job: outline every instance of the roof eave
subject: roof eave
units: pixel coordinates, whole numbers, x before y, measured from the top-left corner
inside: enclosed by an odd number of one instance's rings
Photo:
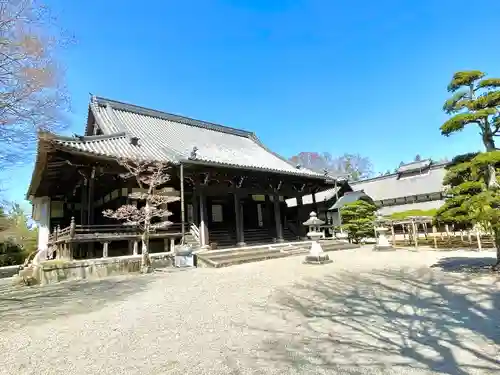
[[[298,172],[298,173],[287,171],[278,170],[266,168],[260,168],[247,166],[243,166],[223,163],[214,162],[210,161],[189,159],[182,159],[178,162],[187,165],[198,165],[219,167],[223,167],[235,169],[240,169],[252,171],[278,173],[286,175],[301,177],[305,177],[310,178],[316,180],[323,180],[329,183],[330,181],[323,176],[319,175],[312,175]],[[335,183],[332,179],[331,184]]]

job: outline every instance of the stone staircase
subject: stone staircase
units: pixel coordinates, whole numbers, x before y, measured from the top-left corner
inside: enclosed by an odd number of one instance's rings
[[[304,255],[308,253],[311,245],[311,241],[303,241],[299,242],[288,242],[280,244],[272,244],[257,246],[248,246],[240,248],[236,248],[208,251],[198,253],[196,262],[198,267],[210,267],[217,268],[246,263],[297,255]],[[335,240],[322,240],[321,242],[324,252],[358,248],[359,245],[346,243]]]
[[[199,241],[196,239],[192,233],[189,232],[185,234],[184,239],[184,243],[187,245],[191,246],[193,249],[194,250],[198,250],[200,247]]]

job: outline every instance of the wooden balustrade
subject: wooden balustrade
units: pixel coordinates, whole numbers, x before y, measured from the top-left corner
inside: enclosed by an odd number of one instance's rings
[[[53,244],[60,242],[75,241],[82,240],[101,239],[104,237],[114,238],[139,236],[141,233],[140,229],[136,226],[128,225],[120,223],[115,224],[93,225],[77,225],[72,217],[70,226],[62,229],[59,226],[55,228],[53,233],[49,237],[49,242]],[[164,235],[181,234],[181,223],[174,223],[168,227],[154,230],[149,234],[153,237],[156,237]]]

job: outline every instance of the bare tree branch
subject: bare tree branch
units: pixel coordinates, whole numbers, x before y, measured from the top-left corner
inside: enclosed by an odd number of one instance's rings
[[[56,130],[65,127],[64,113],[69,107],[69,100],[63,83],[63,72],[56,58],[57,52],[71,41],[61,29],[57,28],[53,18],[47,8],[36,0],[0,0],[0,168],[5,168],[28,160],[32,153],[38,130]]]

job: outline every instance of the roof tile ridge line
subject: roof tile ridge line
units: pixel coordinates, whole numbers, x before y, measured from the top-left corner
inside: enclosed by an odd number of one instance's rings
[[[124,132],[126,132],[126,128],[122,123],[116,114],[111,106],[112,105],[107,104],[105,108],[105,110],[108,116],[115,124],[118,129]]]
[[[279,154],[273,151],[264,144],[257,136],[254,132],[252,132],[249,138],[252,140],[265,150],[288,164],[297,171],[298,174],[301,174],[301,171],[306,171],[311,173],[309,174],[315,174],[319,176],[322,175],[319,173],[314,171],[307,168],[296,168],[296,165],[295,165],[287,159]],[[306,174],[308,173],[304,173],[302,174]]]
[[[186,125],[194,126],[220,132],[246,137],[250,137],[252,133],[251,131],[236,128],[218,124],[216,123],[196,119],[184,116],[165,112],[128,103],[118,101],[101,97],[96,98],[98,104],[104,105],[109,104],[114,108],[125,111],[167,120],[170,121],[182,123]]]
[[[95,96],[93,96],[89,106],[96,122],[102,130],[106,127],[104,127],[105,122],[102,118],[97,107],[97,100]]]
[[[389,178],[397,176],[399,173],[391,173],[391,174],[379,176],[376,176],[360,180],[354,181],[349,181],[349,183],[350,185],[355,184],[360,184],[365,182],[369,182],[378,180],[389,179]]]
[[[124,132],[119,132],[106,135],[81,136],[68,136],[58,135],[53,133],[47,134],[43,134],[49,139],[60,141],[84,142],[99,141],[113,139],[121,138],[125,138],[127,134]]]

